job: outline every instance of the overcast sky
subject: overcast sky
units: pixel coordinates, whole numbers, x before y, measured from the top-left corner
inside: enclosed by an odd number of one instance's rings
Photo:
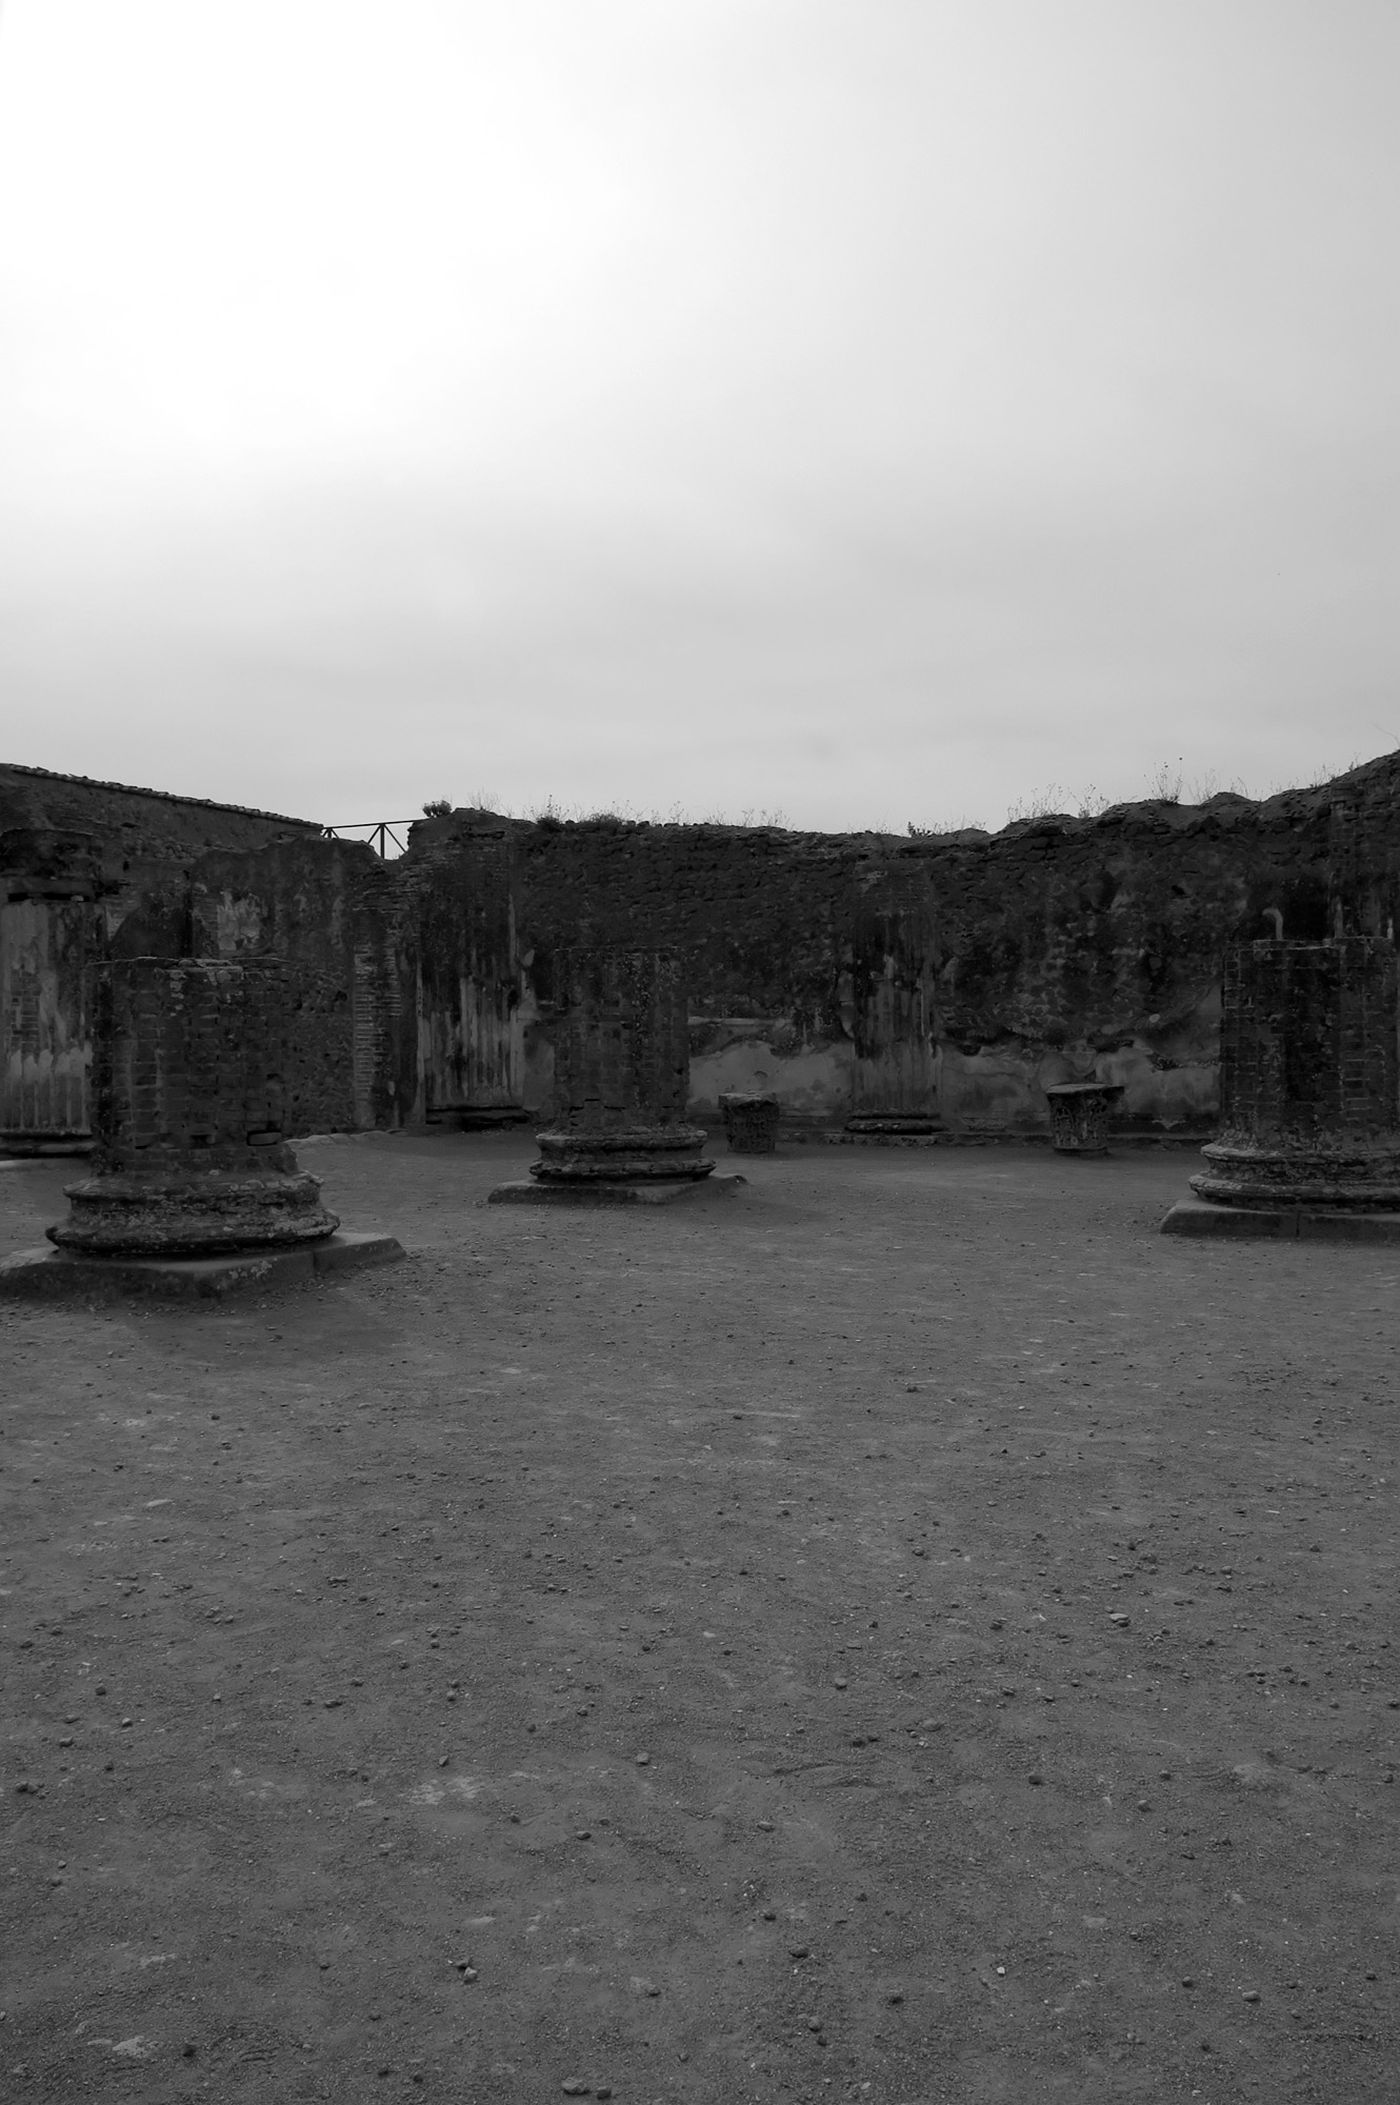
[[[1392,0],[169,0],[5,0],[0,15],[0,756],[339,821],[412,815],[425,799],[757,816],[823,828],[1001,822],[1051,788],[1140,796],[1161,770],[1259,795],[1400,745],[1400,122],[1400,7]]]

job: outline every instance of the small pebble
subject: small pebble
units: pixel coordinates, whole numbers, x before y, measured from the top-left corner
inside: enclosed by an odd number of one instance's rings
[[[650,1754],[646,1752],[642,1752],[635,1757],[636,1765],[641,1766],[649,1765],[651,1759]]]
[[[759,1820],[756,1824],[759,1832],[770,1833],[774,1831],[774,1822],[767,1820]]]
[[[565,2095],[577,2097],[586,2097],[591,2095],[591,2086],[581,2079],[566,2079],[562,2084],[562,2090]]]
[[[1258,2003],[1261,1999],[1261,1995],[1259,1991],[1250,1989],[1242,1992],[1242,1999],[1249,2003]]]
[[[845,1677],[836,1677],[832,1685],[839,1690],[843,1690],[847,1688],[848,1682]]]
[[[1043,1775],[1039,1772],[1031,1772],[1028,1778],[1029,1785],[1038,1786],[1042,1785],[1044,1780]]]

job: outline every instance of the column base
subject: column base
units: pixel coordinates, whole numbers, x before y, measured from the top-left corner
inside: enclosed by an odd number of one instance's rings
[[[1384,1143],[1340,1145],[1332,1148],[1299,1146],[1253,1146],[1227,1141],[1210,1142],[1202,1151],[1207,1167],[1189,1180],[1192,1191],[1201,1199],[1239,1208],[1283,1207],[1400,1210],[1400,1152],[1389,1135]]]
[[[335,1233],[339,1219],[319,1203],[320,1181],[307,1173],[270,1171],[256,1175],[217,1171],[147,1175],[136,1173],[101,1174],[65,1188],[71,1206],[68,1219],[45,1231],[61,1250],[100,1255],[196,1257],[252,1248],[293,1246],[322,1240]]]
[[[1222,1204],[1196,1195],[1176,1202],[1161,1222],[1160,1232],[1170,1235],[1219,1238],[1294,1239],[1378,1243],[1400,1243],[1400,1208],[1350,1211],[1339,1207]]]
[[[337,1272],[394,1262],[406,1254],[395,1237],[365,1233],[336,1233],[320,1241],[289,1249],[246,1250],[214,1256],[180,1258],[89,1255],[42,1247],[18,1252],[0,1262],[0,1298],[26,1298],[81,1302],[110,1298],[215,1299],[254,1288],[273,1289]]]
[[[655,1127],[631,1126],[614,1130],[543,1131],[535,1135],[541,1159],[530,1167],[530,1175],[544,1183],[588,1184],[618,1182],[638,1185],[654,1180],[701,1179],[709,1176],[716,1165],[699,1154],[708,1137],[703,1128],[680,1125]]]
[[[638,1182],[605,1179],[569,1181],[517,1180],[493,1188],[488,1195],[487,1204],[517,1204],[580,1208],[637,1205],[656,1207],[680,1202],[718,1199],[734,1195],[747,1181],[742,1175],[718,1175],[699,1178],[651,1178]]]

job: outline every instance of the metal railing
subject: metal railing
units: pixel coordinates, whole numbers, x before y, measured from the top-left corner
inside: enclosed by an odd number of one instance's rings
[[[324,826],[323,837],[346,839],[365,839],[380,857],[387,859],[392,849],[395,854],[402,854],[407,848],[407,829],[417,821],[410,819],[388,821],[352,822]]]

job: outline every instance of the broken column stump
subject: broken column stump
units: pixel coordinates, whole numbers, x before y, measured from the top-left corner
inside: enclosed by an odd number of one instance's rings
[[[718,1102],[730,1153],[757,1155],[775,1153],[780,1122],[780,1104],[777,1095],[760,1093],[728,1092],[720,1095]]]
[[[1098,1082],[1082,1082],[1053,1085],[1045,1090],[1050,1110],[1052,1147],[1057,1153],[1102,1155],[1108,1152],[1110,1114],[1124,1093],[1124,1085]]]
[[[689,1026],[687,993],[676,957],[667,951],[577,948],[559,953],[553,963],[558,1019],[555,1043],[555,1105],[550,1127],[536,1135],[541,1157],[531,1167],[529,1181],[500,1186],[489,1195],[492,1202],[599,1203],[659,1203],[694,1193],[711,1179],[715,1164],[701,1157],[707,1134],[685,1118],[689,1087]],[[741,1178],[713,1179],[720,1189],[735,1186]]]
[[[1162,1231],[1179,1234],[1318,1235],[1375,1240],[1400,1239],[1400,1061],[1397,1057],[1397,972],[1394,946],[1376,937],[1340,937],[1323,941],[1259,940],[1229,952],[1223,969],[1219,1133],[1202,1151],[1207,1167],[1189,1180],[1193,1196],[1171,1209]]]
[[[402,1255],[392,1237],[337,1237],[338,1219],[321,1204],[319,1180],[300,1170],[286,1137],[285,1072],[290,1009],[283,967],[275,960],[144,958],[108,961],[94,975],[93,1174],[66,1188],[70,1214],[46,1233],[56,1250],[24,1253],[0,1267],[0,1288],[58,1292],[106,1283],[135,1291],[216,1293],[285,1273],[291,1258],[302,1273]]]

